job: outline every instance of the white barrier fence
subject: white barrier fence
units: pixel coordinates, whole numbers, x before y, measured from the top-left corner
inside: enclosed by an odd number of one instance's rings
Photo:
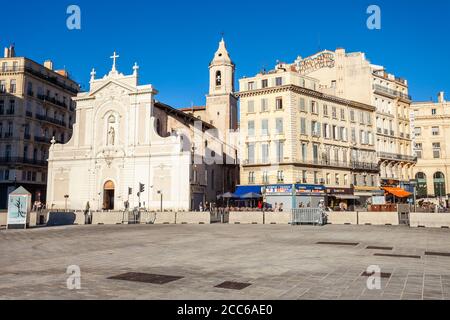
[[[264,216],[263,212],[230,212],[229,217],[229,224],[264,224]]]
[[[399,216],[398,212],[358,212],[358,224],[361,225],[399,225]]]
[[[437,228],[450,228],[450,213],[416,213],[412,212],[414,213],[410,213],[410,226],[413,227]]]
[[[292,215],[288,212],[227,212],[223,214],[217,215],[206,212],[162,212],[158,213],[152,212],[141,212],[140,218],[138,223],[143,224],[208,224],[222,222],[232,224],[262,224],[271,225],[275,224],[284,225],[292,224]],[[397,212],[327,212],[327,223],[339,225],[399,225],[399,217]],[[44,212],[40,213],[32,212],[30,215],[30,227],[42,224],[57,225],[84,225],[86,217],[83,211],[66,213],[50,213]],[[450,213],[416,213],[412,212],[410,215],[410,227],[438,228],[450,228]],[[123,212],[92,212],[92,224],[114,225],[128,222]],[[7,212],[0,212],[0,227],[6,226],[7,220]],[[62,222],[57,222],[62,219]]]
[[[292,220],[292,216],[290,213],[286,212],[269,212],[265,213],[265,224],[285,224],[283,225],[291,224]]]

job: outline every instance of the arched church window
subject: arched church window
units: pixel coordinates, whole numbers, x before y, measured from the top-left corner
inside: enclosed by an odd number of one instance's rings
[[[216,86],[221,86],[222,80],[221,71],[217,71],[216,74]]]

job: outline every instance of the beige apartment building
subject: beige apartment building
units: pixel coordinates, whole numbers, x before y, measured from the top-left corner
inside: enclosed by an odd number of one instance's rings
[[[240,130],[245,150],[241,156],[241,185],[275,185],[292,184],[323,185],[332,191],[353,194],[353,186],[367,186],[374,187],[378,185],[379,168],[375,145],[375,108],[368,104],[353,101],[320,92],[320,83],[316,79],[300,74],[294,65],[279,63],[273,71],[259,73],[254,77],[240,79]]]
[[[0,58],[0,208],[3,209],[7,207],[8,194],[18,187],[23,185],[33,196],[33,201],[38,200],[45,202],[47,178],[47,162],[50,143],[53,137],[59,142],[67,142],[71,136],[75,106],[71,99],[79,90],[79,85],[74,81],[70,79],[66,71],[55,71],[50,60],[41,65],[25,57],[16,57],[14,47],[5,48],[4,58]]]
[[[416,102],[412,104],[414,127],[415,152],[418,159],[414,172],[417,183],[417,198],[435,197],[442,199],[448,199],[450,192],[449,185],[450,187],[450,103],[446,101],[443,91],[438,95],[438,101]]]
[[[319,90],[334,96],[359,102],[377,107],[375,120],[376,134],[375,141],[378,159],[380,166],[381,186],[408,187],[410,180],[414,178],[413,169],[417,159],[413,156],[412,133],[410,122],[410,112],[411,98],[408,93],[408,81],[387,73],[384,67],[372,64],[366,58],[365,54],[360,52],[348,53],[342,48],[335,51],[323,51],[306,58],[298,57],[293,66],[302,74],[319,80]]]

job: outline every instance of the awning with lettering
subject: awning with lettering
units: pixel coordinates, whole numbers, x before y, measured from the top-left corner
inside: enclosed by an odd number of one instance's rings
[[[351,195],[334,195],[332,196],[336,198],[336,199],[347,200],[357,200],[361,198],[359,196]]]
[[[395,196],[399,198],[404,198],[408,197],[412,195],[412,193],[408,192],[401,188],[397,187],[384,187],[383,189],[389,193],[394,195]]]

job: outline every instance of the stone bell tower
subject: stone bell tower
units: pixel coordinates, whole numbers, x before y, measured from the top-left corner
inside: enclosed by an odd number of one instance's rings
[[[237,99],[234,94],[235,70],[235,66],[230,57],[226,47],[223,37],[219,44],[219,46],[209,67],[210,73],[210,83],[209,94],[207,97],[207,104],[206,109],[208,114],[208,118],[212,123],[221,133],[225,138],[229,130],[237,130]]]

